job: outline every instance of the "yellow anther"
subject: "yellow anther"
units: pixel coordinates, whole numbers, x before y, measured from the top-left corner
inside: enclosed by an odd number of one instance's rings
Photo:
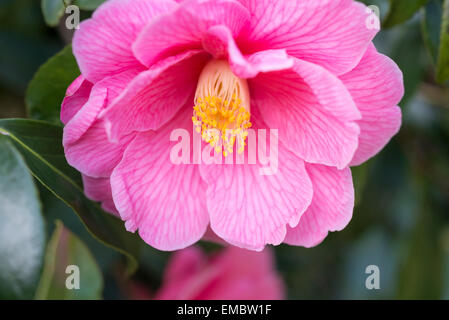
[[[244,142],[248,134],[247,129],[251,128],[250,117],[250,99],[248,86],[246,80],[240,79],[233,74],[227,62],[222,60],[213,60],[205,66],[200,76],[195,97],[195,104],[193,108],[193,115],[192,119],[196,132],[201,133],[202,139],[208,143],[214,148],[216,153],[221,152],[223,146],[223,155],[226,156],[233,153],[234,146],[237,138],[239,142],[239,153],[243,153],[245,145]]]

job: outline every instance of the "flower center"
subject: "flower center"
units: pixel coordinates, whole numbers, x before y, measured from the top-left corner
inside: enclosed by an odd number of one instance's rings
[[[235,142],[237,141],[238,153],[243,153],[246,143],[246,139],[248,135],[248,130],[252,125],[250,121],[250,96],[247,81],[236,77],[232,72],[227,62],[222,60],[213,60],[204,67],[199,79],[195,97],[195,103],[192,120],[197,132],[201,133],[202,139],[213,147],[217,153],[223,151],[225,157],[233,152]]]

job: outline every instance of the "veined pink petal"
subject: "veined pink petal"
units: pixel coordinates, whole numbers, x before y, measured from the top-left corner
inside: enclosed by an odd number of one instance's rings
[[[203,39],[203,47],[217,59],[223,58],[228,59],[231,68],[233,72],[237,77],[245,79],[254,77],[261,72],[265,72],[278,71],[291,68],[295,61],[287,55],[286,51],[282,49],[278,50],[269,50],[258,52],[254,54],[245,56],[241,53],[235,42],[231,32],[227,27],[223,25],[214,26],[209,29]]]
[[[149,67],[159,60],[163,59],[169,56],[177,54],[186,50],[201,49],[201,43],[203,35],[212,25],[225,25],[230,29],[233,35],[237,35],[249,19],[248,11],[240,4],[234,0],[190,0],[182,3],[177,10],[171,12],[156,19],[144,29],[135,42],[133,48],[136,57],[145,65]]]
[[[362,115],[362,119],[357,122],[360,127],[361,131],[359,138],[359,146],[350,165],[359,165],[366,161],[382,150],[394,135],[399,131],[401,124],[401,110],[397,106],[404,94],[404,89],[402,73],[397,66],[390,58],[378,53],[372,44],[358,66],[348,73],[340,77],[344,84],[351,94]]]
[[[176,113],[187,101],[192,95],[196,87],[198,78],[202,68],[209,58],[206,53],[195,50],[184,53],[164,60],[147,71],[143,72],[132,81],[120,97],[107,109],[101,115],[106,123],[109,136],[112,141],[117,141],[120,137],[128,134],[134,131],[140,131],[155,130],[161,127],[176,114]]]
[[[129,231],[139,230],[139,235],[150,245],[161,250],[176,250],[184,248],[198,241],[204,234],[209,223],[205,198],[205,185],[201,178],[196,165],[172,164],[170,157],[171,149],[178,142],[171,142],[170,137],[172,130],[182,128],[192,132],[191,113],[190,104],[165,126],[156,132],[149,132],[139,133],[127,149],[123,158],[112,174],[111,181],[114,201]]]
[[[166,300],[242,300],[251,299],[260,300],[271,299],[275,300],[284,298],[284,286],[274,267],[274,259],[272,251],[267,248],[262,253],[252,252],[233,247],[226,248],[211,259],[206,259],[205,255],[195,246],[175,253],[170,261],[164,277],[164,282],[155,299]]]
[[[105,126],[103,121],[97,119],[81,137],[73,143],[65,145],[65,155],[69,164],[78,170],[92,177],[109,177],[114,169],[122,159],[125,150],[136,134],[132,133],[120,138],[118,142],[111,143],[107,136]]]
[[[119,217],[119,215],[113,201],[112,196],[110,182],[110,178],[93,178],[86,175],[82,175],[84,188],[84,191],[87,197],[93,201],[101,202],[103,209],[108,212],[114,215]]]
[[[131,80],[139,73],[140,69],[131,69],[114,76],[107,77],[94,85],[88,100],[70,120],[66,125],[64,129],[63,143],[67,160],[69,164],[83,173],[92,177],[109,177],[112,171],[122,158],[124,150],[134,136],[132,133],[124,136],[115,143],[109,141],[107,136],[104,122],[98,118],[99,113],[110,104],[120,93]],[[69,103],[83,102],[80,98]]]
[[[126,71],[104,79],[94,85],[88,100],[84,106],[77,112],[65,126],[64,131],[63,144],[66,146],[75,143],[87,131],[97,118],[101,110],[105,108],[116,98],[130,81],[142,71],[141,67],[136,69],[130,69]]]
[[[358,145],[358,137],[360,130],[356,122],[361,117],[360,113],[346,88],[338,78],[320,66],[296,59],[294,67],[290,70],[261,74],[249,82],[251,90],[252,103],[258,107],[265,121],[271,129],[279,129],[280,139],[285,142],[286,146],[307,162],[335,166],[341,169],[347,166],[353,157]]]
[[[73,50],[83,76],[92,82],[96,82],[108,76],[141,66],[140,62],[134,57],[132,50],[132,44],[142,29],[149,23],[158,16],[174,9],[179,5],[171,0],[109,0],[95,11],[92,18],[85,21],[80,24],[80,29],[75,33],[73,41]]]
[[[343,74],[355,67],[362,57],[366,49],[377,32],[374,28],[370,28],[367,22],[370,17],[371,11],[366,12],[366,6],[353,0],[291,0],[287,1],[271,0],[239,0],[251,13],[250,25],[240,39],[242,51],[258,51],[270,49],[286,49],[291,56],[320,65],[335,74]]]
[[[62,103],[61,110],[60,119],[63,124],[67,124],[75,115],[88,100],[93,86],[93,84],[88,81],[81,75],[75,79],[73,83],[69,86],[66,92],[66,95]]]
[[[268,244],[278,245],[284,240],[287,225],[296,226],[302,214],[310,204],[312,197],[312,185],[305,169],[303,161],[279,143],[277,151],[273,144],[266,142],[267,154],[272,152],[275,156],[277,169],[272,171],[270,175],[263,175],[261,169],[268,167],[268,164],[262,164],[259,157],[256,164],[250,164],[249,158],[245,156],[245,163],[232,165],[220,164],[201,164],[200,169],[201,175],[207,184],[207,205],[210,216],[211,229],[221,238],[234,245],[244,248],[260,251]],[[258,153],[257,149],[262,143],[262,139],[257,139],[257,145],[248,141],[247,151],[254,155]],[[254,128],[263,129],[267,128],[262,122],[253,117]],[[270,131],[266,135],[270,141]]]
[[[293,228],[289,227],[286,235],[285,242],[292,245],[311,247],[315,246],[322,242],[327,235],[329,231],[339,231],[346,227],[352,217],[354,202],[354,190],[352,180],[351,172],[349,168],[341,170],[332,167],[328,167],[321,165],[306,164],[307,171],[312,181],[314,193],[312,202],[310,206],[302,216],[297,226]]]

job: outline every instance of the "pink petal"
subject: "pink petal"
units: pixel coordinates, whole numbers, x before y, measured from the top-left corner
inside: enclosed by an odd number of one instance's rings
[[[272,251],[267,249],[259,253],[251,252],[234,247],[227,248],[218,253],[214,258],[207,260],[202,252],[197,247],[190,247],[174,254],[169,263],[162,287],[155,298],[163,300],[241,300],[253,299],[259,300],[284,298],[284,286],[274,267],[274,259]]]
[[[171,149],[178,142],[170,142],[170,135],[173,129],[186,128],[191,132],[192,128],[190,107],[186,107],[166,126],[162,128],[156,133],[152,132],[139,133],[136,138],[127,149],[121,162],[114,171],[111,177],[112,190],[114,201],[129,231],[139,230],[140,236],[150,245],[160,250],[175,250],[184,248],[198,241],[205,234],[209,221],[205,200],[205,185],[199,174],[197,165],[172,164],[170,157]]]
[[[203,252],[196,246],[193,246],[182,250],[172,255],[170,261],[165,270],[163,278],[164,282],[174,281],[175,282],[179,282],[188,277],[196,273],[201,271],[201,269],[205,267],[207,262],[207,258]]]
[[[149,67],[157,61],[172,55],[178,54],[184,50],[197,49],[201,49],[201,41],[204,33],[213,25],[225,25],[230,29],[233,35],[237,35],[249,19],[249,15],[246,9],[234,0],[221,0],[217,1],[207,0],[190,0],[182,3],[178,9],[155,20],[145,28],[134,43],[133,48],[136,57],[145,65]]]
[[[261,74],[250,81],[252,104],[258,107],[266,123],[273,129],[279,129],[280,139],[285,142],[286,146],[307,162],[335,166],[341,169],[347,166],[351,160],[358,145],[359,128],[355,121],[361,118],[360,113],[346,88],[340,80],[320,66],[296,59],[294,67],[290,70]]]
[[[291,0],[287,1],[271,0],[239,0],[251,13],[251,25],[240,38],[241,47],[246,50],[286,49],[289,55],[320,65],[336,74],[342,74],[354,68],[362,57],[366,49],[377,32],[374,28],[368,28],[367,23],[370,16],[366,11],[366,6],[352,0]]]
[[[273,250],[267,248],[260,252],[253,252],[244,250],[234,247],[229,247],[219,256],[213,261],[213,265],[222,270],[221,275],[215,282],[197,296],[199,300],[267,300],[279,300],[285,298],[284,293],[285,289],[282,280],[276,271]]]
[[[351,173],[349,167],[339,171],[335,168],[320,165],[306,164],[307,171],[312,181],[314,194],[312,202],[310,206],[301,218],[298,225],[294,228],[289,228],[285,240],[288,244],[307,247],[312,247],[322,242],[327,235],[329,231],[339,231],[345,228],[351,219],[354,205],[354,192]]]
[[[118,142],[113,143],[108,140],[103,120],[95,120],[93,123],[81,137],[73,143],[65,144],[65,155],[68,163],[79,171],[93,177],[109,177],[116,166],[118,165],[122,158],[125,150],[135,136],[135,132],[121,138]]]
[[[96,82],[108,76],[125,71],[130,68],[138,67],[140,64],[133,55],[131,47],[141,30],[150,22],[158,16],[168,12],[179,6],[174,1],[168,0],[109,0],[95,11],[92,18],[85,21],[80,24],[80,28],[75,34],[73,41],[73,50],[81,71],[84,76],[92,82]]]
[[[82,175],[84,188],[84,191],[87,197],[93,201],[100,202],[102,203],[102,208],[106,211],[116,216],[120,216],[119,215],[113,201],[112,196],[110,182],[110,178],[93,178],[86,175]]]
[[[97,118],[101,110],[105,108],[111,102],[116,98],[125,87],[142,69],[131,69],[113,76],[107,77],[94,85],[91,91],[91,93],[87,102],[71,119],[64,128],[64,133],[63,142],[65,146],[75,143],[87,131]]]
[[[93,84],[88,81],[81,75],[75,79],[73,83],[69,86],[66,92],[66,95],[62,103],[61,110],[60,118],[62,123],[67,124],[88,100],[92,89]]]
[[[223,58],[227,58],[234,74],[240,78],[252,78],[261,72],[265,72],[278,71],[291,68],[294,64],[294,60],[288,56],[285,50],[269,50],[258,52],[254,54],[245,56],[241,53],[235,42],[231,32],[226,26],[220,25],[209,28],[203,40],[203,47],[217,59]]]
[[[189,51],[174,57],[167,58],[151,68],[147,71],[143,72],[132,81],[123,93],[101,116],[105,120],[109,136],[112,141],[115,141],[122,136],[134,131],[141,131],[154,130],[161,127],[176,114],[176,113],[187,101],[192,95],[196,87],[198,78],[201,71],[208,58],[207,54],[196,51]]]
[[[116,143],[111,143],[107,137],[104,122],[98,119],[98,114],[112,102],[120,93],[131,80],[139,73],[140,69],[132,69],[113,76],[107,77],[94,85],[88,100],[70,120],[67,124],[64,129],[63,143],[67,160],[69,164],[83,173],[93,177],[108,177],[114,168],[120,161],[126,147],[133,138],[132,134],[125,136]],[[76,102],[83,103],[79,98],[78,100],[69,101],[73,104]]]
[[[370,46],[365,55],[357,67],[348,73],[340,77],[343,82],[351,94],[362,115],[362,119],[357,122],[360,127],[361,131],[359,139],[359,146],[350,165],[359,165],[371,158],[381,150],[399,130],[401,125],[401,110],[397,106],[404,94],[404,89],[402,73],[395,63],[390,58],[378,53],[374,46]]]
[[[193,246],[174,253],[171,258],[165,272],[163,279],[163,284],[157,293],[155,299],[158,300],[199,300],[198,297],[205,289],[216,281],[220,276],[220,270],[212,266],[205,255],[199,248]]]
[[[260,251],[267,244],[279,245],[284,239],[287,225],[296,226],[300,217],[309,205],[312,197],[312,185],[304,166],[304,162],[279,143],[277,158],[277,173],[274,169],[271,175],[262,175],[261,169],[269,167],[259,161],[255,164],[249,164],[247,155],[244,164],[227,165],[223,164],[214,164],[210,165],[203,163],[200,167],[200,172],[207,185],[207,204],[210,217],[212,230],[221,238],[232,244],[243,248]],[[257,154],[257,146],[248,142],[248,153]],[[254,128],[267,128],[253,117]],[[276,149],[267,142],[267,148],[276,156]],[[263,141],[258,139],[258,145]],[[270,139],[269,131],[266,136]]]

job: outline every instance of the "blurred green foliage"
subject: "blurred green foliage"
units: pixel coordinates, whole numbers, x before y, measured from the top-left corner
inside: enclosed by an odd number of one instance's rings
[[[102,273],[90,251],[82,241],[65,227],[62,222],[56,220],[56,228],[48,244],[42,276],[36,292],[36,299],[43,300],[58,300],[62,299],[71,300],[92,300],[102,298],[103,282]],[[67,284],[78,289],[75,290],[67,290]]]
[[[447,84],[449,69],[448,0],[365,0],[366,4],[379,6],[384,28],[375,39],[376,48],[397,62],[404,74],[405,96],[401,104],[403,112],[403,126],[400,132],[378,156],[353,171],[356,194],[356,206],[353,219],[348,227],[342,232],[330,234],[324,242],[315,248],[307,249],[283,245],[275,249],[278,269],[286,282],[289,298],[326,299],[416,299],[449,298],[449,88]],[[40,67],[45,61],[64,48],[69,36],[57,27],[48,29],[45,25],[39,1],[19,0],[0,0],[0,117],[25,116],[24,92],[37,71],[27,93],[28,114],[34,118],[51,121],[53,130],[61,130],[58,118],[59,105],[67,83],[78,74],[69,47]],[[88,232],[84,224],[91,217],[81,212],[57,186],[46,188],[35,180],[40,192],[40,200],[47,227],[46,235],[39,238],[54,239],[47,244],[47,255],[44,275],[49,279],[48,264],[55,259],[55,251],[62,228],[54,229],[54,220],[62,220],[90,265],[98,265],[101,275],[94,275],[98,290],[88,298],[126,298],[129,279],[123,276],[126,264],[124,256],[98,240],[98,234],[94,227]],[[142,283],[154,292],[160,284],[163,271],[170,253],[160,252],[146,245],[134,252],[140,267],[131,279]],[[22,166],[27,160],[24,150],[30,143],[19,137],[14,141],[0,135],[0,147],[8,147]],[[366,290],[366,268],[369,264],[380,267],[380,290]],[[56,297],[48,293],[51,281],[44,279],[38,297]],[[86,10],[91,10],[102,1],[88,1],[74,0]],[[32,168],[33,175],[43,182],[49,172],[44,170],[39,174]],[[3,295],[0,287],[0,297],[30,297],[32,289],[25,290],[25,295]],[[217,246],[201,243],[202,247],[209,252],[217,251]],[[63,172],[67,164],[63,161],[53,165]],[[34,277],[27,288],[35,288],[38,280]],[[104,279],[104,291],[98,294],[101,283],[100,277]],[[60,10],[53,10],[57,22],[61,16]],[[74,181],[79,181],[79,175],[72,172]],[[81,220],[74,214],[72,207],[79,213]],[[86,201],[81,194],[76,201]],[[28,187],[33,188],[28,175]],[[41,209],[36,207],[35,218]],[[84,12],[82,16],[89,16],[91,12]],[[32,150],[39,154],[37,145]],[[3,131],[10,132],[3,124]],[[70,298],[59,292],[62,298]],[[86,202],[88,209],[93,204]],[[55,171],[49,175],[54,178]]]
[[[449,1],[445,0],[443,6],[443,13],[441,27],[440,42],[440,46],[438,59],[437,70],[437,82],[442,83],[449,80],[449,20]]]
[[[387,16],[384,21],[382,25],[386,28],[392,27],[405,22],[413,16],[416,12],[419,9],[426,4],[428,0],[390,0],[390,8]]]

